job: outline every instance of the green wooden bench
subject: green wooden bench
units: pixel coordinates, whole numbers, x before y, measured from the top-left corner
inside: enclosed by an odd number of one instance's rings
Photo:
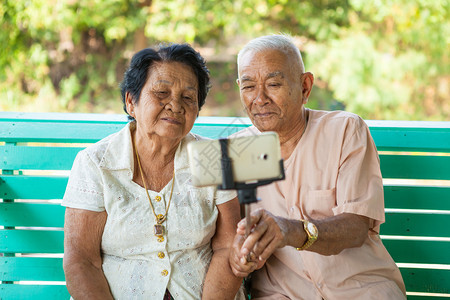
[[[10,113],[0,111],[0,299],[69,299],[62,267],[64,209],[60,205],[74,157],[81,149],[122,128],[127,123],[125,115]],[[417,122],[367,121],[380,154],[381,165],[385,186],[386,223],[380,228],[383,241],[400,268],[408,291],[408,299],[437,299],[450,297],[450,122]],[[224,137],[250,125],[247,118],[199,117],[194,127],[193,132],[213,138]]]

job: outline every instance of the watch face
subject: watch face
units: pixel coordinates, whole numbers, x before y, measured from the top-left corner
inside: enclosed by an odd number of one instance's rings
[[[312,234],[310,235],[317,236],[318,232],[316,227],[313,223],[309,222],[307,225],[308,231]]]

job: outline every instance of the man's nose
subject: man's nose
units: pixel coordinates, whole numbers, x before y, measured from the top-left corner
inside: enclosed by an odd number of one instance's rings
[[[266,104],[270,102],[270,98],[267,94],[264,87],[260,87],[257,92],[257,94],[253,102],[254,103],[261,106]]]

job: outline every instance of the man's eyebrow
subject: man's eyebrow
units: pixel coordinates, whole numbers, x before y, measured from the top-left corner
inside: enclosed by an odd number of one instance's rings
[[[284,78],[284,73],[280,71],[274,71],[276,72],[269,73],[266,77],[266,79],[268,79],[280,76],[282,78]]]
[[[249,81],[253,81],[253,79],[249,76],[245,75],[241,77],[240,80],[242,82]]]
[[[284,78],[284,73],[281,71],[276,71],[268,74],[265,79],[271,79],[269,78],[279,77]],[[240,80],[241,82],[250,81],[254,81],[254,79],[247,75],[243,75]]]

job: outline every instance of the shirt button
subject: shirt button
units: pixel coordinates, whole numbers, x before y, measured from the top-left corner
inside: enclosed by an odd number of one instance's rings
[[[163,252],[159,252],[158,255],[159,258],[162,259],[166,256],[165,255]]]
[[[161,243],[162,242],[164,242],[164,237],[163,236],[159,236],[157,239],[157,241]]]
[[[163,270],[161,273],[162,276],[167,276],[168,275],[168,271],[167,270]]]
[[[161,201],[161,197],[160,196],[156,196],[155,199],[157,202]]]

